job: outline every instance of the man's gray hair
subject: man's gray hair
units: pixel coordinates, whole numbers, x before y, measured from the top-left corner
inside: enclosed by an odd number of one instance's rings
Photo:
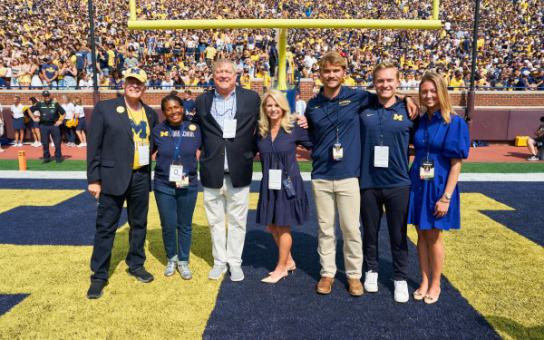
[[[214,72],[220,67],[226,64],[232,65],[231,66],[234,72],[236,69],[236,68],[233,60],[226,58],[221,58],[215,62],[212,69],[212,73],[216,73]]]

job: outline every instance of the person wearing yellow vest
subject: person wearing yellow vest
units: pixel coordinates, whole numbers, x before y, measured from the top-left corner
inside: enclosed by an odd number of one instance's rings
[[[129,227],[129,251],[125,261],[128,266],[128,274],[143,282],[151,282],[154,276],[145,270],[144,265],[146,258],[144,247],[147,229],[147,218],[151,185],[151,169],[150,164],[154,143],[151,131],[158,123],[157,113],[142,102],[141,98],[145,91],[147,78],[145,71],[137,68],[130,68],[125,72],[123,88],[125,95],[117,98],[98,102],[92,113],[88,131],[87,144],[87,171],[88,189],[97,201],[98,207],[93,251],[91,259],[91,285],[87,293],[87,298],[96,299],[101,297],[103,288],[107,283],[112,249],[116,232],[124,202],[126,201]]]

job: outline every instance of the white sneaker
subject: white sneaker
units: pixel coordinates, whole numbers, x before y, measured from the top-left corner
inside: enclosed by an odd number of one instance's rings
[[[87,145],[87,143],[81,143],[76,147],[86,147]]]
[[[5,152],[5,150],[0,148],[0,152]]]
[[[33,146],[37,148],[42,146],[43,144],[40,142],[38,142]]]
[[[368,271],[365,273],[364,290],[368,292],[377,292],[378,290],[378,282],[377,284],[378,278],[378,273],[376,272]]]
[[[408,302],[409,298],[407,283],[405,280],[399,281],[394,280],[394,299],[396,302],[403,303]]]
[[[54,143],[50,143],[50,145],[51,147],[55,147],[55,144]]]

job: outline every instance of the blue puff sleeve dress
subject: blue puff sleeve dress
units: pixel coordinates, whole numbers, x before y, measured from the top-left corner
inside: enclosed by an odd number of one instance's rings
[[[467,159],[469,153],[470,141],[468,127],[464,119],[456,115],[451,115],[451,123],[445,125],[440,110],[432,114],[431,121],[422,117],[419,127],[415,134],[413,142],[416,154],[409,173],[411,181],[410,203],[408,219],[409,224],[418,225],[421,230],[437,228],[443,230],[460,229],[460,197],[458,185],[454,189],[447,214],[443,217],[438,219],[433,216],[436,202],[443,196],[451,167],[451,158]],[[434,161],[435,174],[433,180],[420,180],[420,169],[421,161],[427,159],[427,152],[429,152],[429,160]]]
[[[309,149],[313,146],[312,137],[308,130],[303,129],[296,125],[289,134],[281,128],[273,142],[272,143],[270,132],[264,139],[258,132],[256,135],[256,143],[260,155],[263,177],[260,184],[259,198],[258,202],[256,223],[264,225],[269,225],[274,224],[280,226],[301,225],[309,219],[308,201],[300,171],[296,157],[297,144]],[[282,185],[282,190],[268,190],[269,169],[282,168],[282,183],[286,176],[286,171],[289,175],[296,192],[296,197],[288,198]],[[278,158],[277,167],[275,167],[275,160],[274,149]]]

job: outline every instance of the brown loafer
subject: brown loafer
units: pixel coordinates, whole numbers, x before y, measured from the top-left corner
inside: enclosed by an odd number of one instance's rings
[[[328,294],[331,292],[331,288],[334,281],[334,278],[326,277],[322,277],[318,284],[316,289],[317,293],[322,294]]]
[[[349,291],[350,295],[355,296],[362,296],[364,292],[363,287],[361,283],[360,279],[356,279],[354,278],[352,279],[348,279]]]

